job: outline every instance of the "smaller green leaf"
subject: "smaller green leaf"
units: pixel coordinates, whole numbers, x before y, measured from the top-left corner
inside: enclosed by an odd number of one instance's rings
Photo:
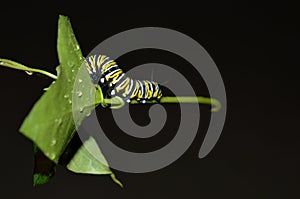
[[[115,175],[110,169],[106,160],[96,142],[93,137],[89,137],[89,139],[84,142],[82,146],[81,146],[68,164],[67,167],[70,171],[72,171],[76,173],[89,174],[110,174],[111,177],[114,182],[123,188],[123,184],[115,177]]]
[[[51,177],[49,174],[49,176],[44,174],[38,173],[34,173],[33,176],[33,185],[36,186],[47,183],[50,179]],[[36,154],[38,153],[39,149],[37,145],[35,144],[33,144],[34,154],[36,159]]]
[[[37,173],[33,175],[33,185],[36,186],[44,184],[48,182],[51,178],[51,176],[46,175],[38,173]]]
[[[84,142],[67,166],[68,169],[74,172],[79,173],[100,174],[110,174],[112,173],[110,169],[109,168],[108,164],[100,150],[94,138],[90,137],[89,139]]]
[[[38,147],[37,145],[33,143],[34,157],[34,168],[33,181],[33,185],[35,186],[47,183],[55,174],[56,171],[55,166],[56,168],[56,164],[46,157]]]

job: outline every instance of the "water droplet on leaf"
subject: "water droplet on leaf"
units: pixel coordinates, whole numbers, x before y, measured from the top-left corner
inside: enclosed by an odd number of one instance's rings
[[[67,64],[72,67],[75,65],[72,61],[68,61],[68,63]]]
[[[80,91],[78,91],[77,94],[78,97],[81,97],[82,96],[82,92]]]
[[[54,146],[55,145],[57,141],[54,139],[51,141],[51,146]]]
[[[24,71],[29,75],[33,75],[33,72],[29,71]]]
[[[62,123],[62,119],[61,118],[57,118],[53,121],[56,123],[61,124]]]
[[[49,157],[50,160],[54,160],[56,156],[54,153],[45,153],[47,157]]]

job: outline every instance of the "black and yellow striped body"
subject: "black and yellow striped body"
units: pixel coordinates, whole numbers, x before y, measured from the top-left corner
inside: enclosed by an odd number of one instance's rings
[[[155,82],[146,80],[135,80],[127,76],[117,64],[115,61],[104,55],[93,55],[85,58],[85,65],[94,84],[99,84],[105,96],[109,98],[113,96],[118,96],[124,98],[128,103],[131,100],[136,100],[142,103],[151,100],[155,100],[159,101],[162,96],[161,88],[159,84]]]

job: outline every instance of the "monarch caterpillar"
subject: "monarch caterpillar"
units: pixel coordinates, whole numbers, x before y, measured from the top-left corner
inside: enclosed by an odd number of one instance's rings
[[[111,98],[113,96],[118,96],[124,99],[128,103],[132,100],[136,100],[141,103],[145,103],[150,100],[155,100],[159,101],[162,96],[162,93],[160,85],[157,82],[145,80],[135,80],[131,78],[126,76],[122,69],[119,67],[115,61],[104,55],[93,55],[88,57],[84,60],[86,68],[88,71],[92,81],[95,84],[99,84],[101,88],[106,95],[105,97]]]

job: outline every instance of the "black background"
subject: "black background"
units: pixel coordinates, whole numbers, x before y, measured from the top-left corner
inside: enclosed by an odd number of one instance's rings
[[[209,119],[209,110],[203,107],[202,125],[194,142],[187,152],[174,163],[158,171],[142,174],[134,174],[115,171],[125,186],[122,190],[112,182],[108,176],[76,175],[59,166],[55,177],[47,184],[36,188],[32,186],[33,159],[31,142],[18,133],[18,129],[34,103],[42,95],[42,89],[50,83],[49,79],[37,75],[29,76],[24,73],[1,67],[0,77],[1,95],[1,192],[1,196],[32,198],[101,198],[192,198],[299,198],[299,132],[298,128],[299,110],[297,103],[299,99],[298,77],[299,59],[299,19],[296,15],[296,6],[278,3],[249,3],[230,2],[193,5],[186,2],[181,2],[164,5],[152,2],[142,2],[132,5],[126,3],[111,5],[106,2],[90,3],[82,2],[79,6],[43,4],[38,6],[34,4],[1,6],[0,19],[0,57],[7,58],[32,66],[42,68],[54,73],[54,68],[58,63],[56,51],[56,39],[58,14],[64,14],[70,17],[76,36],[85,55],[99,43],[110,36],[128,29],[147,26],[156,26],[174,29],[191,37],[200,43],[209,53],[217,65],[223,77],[228,98],[226,123],[220,139],[211,153],[203,159],[198,159],[198,153]],[[126,64],[133,65],[140,62],[134,60],[132,55],[132,59],[124,59]],[[189,74],[188,66],[182,73]],[[200,85],[199,92],[206,92]],[[167,63],[166,59],[162,58],[161,63]],[[191,78],[194,85],[197,78]]]

